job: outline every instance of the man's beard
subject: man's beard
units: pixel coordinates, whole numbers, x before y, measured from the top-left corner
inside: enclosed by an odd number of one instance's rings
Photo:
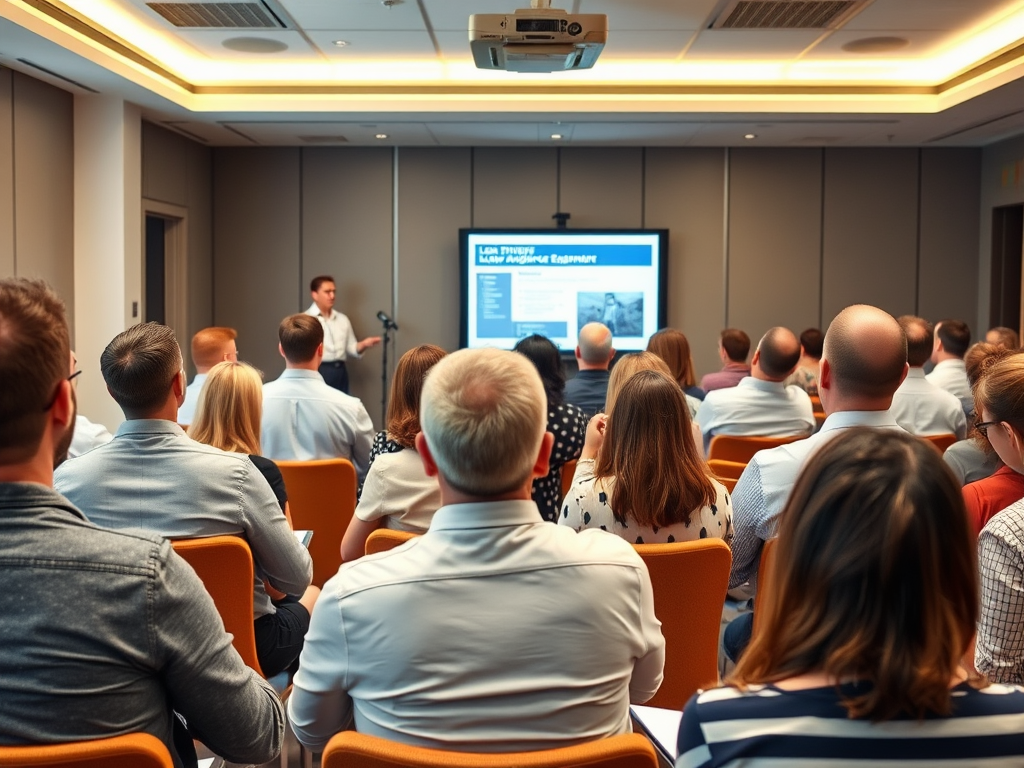
[[[70,446],[74,435],[77,413],[77,393],[73,385],[71,388],[71,397],[74,408],[71,418],[67,427],[63,434],[55,441],[54,450],[54,469],[58,467],[67,459]]]

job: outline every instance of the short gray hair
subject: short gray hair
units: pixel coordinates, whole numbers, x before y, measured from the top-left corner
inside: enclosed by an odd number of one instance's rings
[[[460,492],[476,496],[495,496],[510,492],[527,482],[537,457],[546,426],[546,400],[542,382],[535,368],[526,357],[508,351],[489,349],[459,350],[444,358],[432,368],[425,381],[421,399],[420,422],[428,446],[440,473],[451,486]]]

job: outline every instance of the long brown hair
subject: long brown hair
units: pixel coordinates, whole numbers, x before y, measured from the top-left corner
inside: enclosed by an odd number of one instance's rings
[[[669,327],[658,331],[650,337],[646,350],[657,355],[666,362],[672,375],[683,388],[696,386],[696,379],[690,346],[687,337],[680,331]]]
[[[234,361],[224,361],[212,367],[203,385],[193,421],[189,428],[188,434],[192,439],[227,451],[260,455],[260,431],[262,411],[262,377],[259,371],[246,363]]]
[[[950,682],[973,635],[978,609],[978,578],[971,534],[959,486],[935,449],[921,439],[897,432],[861,428],[849,430],[816,453],[801,473],[785,507],[766,589],[758,606],[759,626],[729,681],[739,685],[773,682],[809,673],[823,673],[837,681],[857,680],[872,684],[868,692],[843,701],[851,717],[882,721],[900,714],[921,718],[928,713],[947,715],[951,712]]]
[[[596,461],[595,474],[597,478],[613,478],[609,503],[617,518],[634,520],[643,526],[662,527],[677,523],[689,523],[693,511],[715,502],[718,493],[694,444],[688,405],[679,384],[668,375],[659,371],[645,370],[634,374],[621,387],[607,425],[603,442]]]
[[[420,399],[424,381],[429,370],[448,353],[434,345],[426,344],[410,349],[399,360],[392,380],[388,405],[386,430],[388,438],[407,448],[413,448],[416,434],[420,431],[419,411]]]

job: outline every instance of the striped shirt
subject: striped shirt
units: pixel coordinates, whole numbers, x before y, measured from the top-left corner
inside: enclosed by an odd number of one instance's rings
[[[704,768],[734,766],[749,768],[779,768],[783,766],[839,766],[853,768],[860,766],[1024,766],[1024,687],[993,685],[977,691],[965,683],[952,689],[953,716],[946,718],[931,715],[922,721],[904,716],[880,723],[850,719],[834,686],[786,692],[772,685],[750,687],[745,693],[730,687],[711,690],[695,695],[686,706],[680,727],[676,768]],[[866,691],[865,684],[849,684],[840,688],[847,697]]]

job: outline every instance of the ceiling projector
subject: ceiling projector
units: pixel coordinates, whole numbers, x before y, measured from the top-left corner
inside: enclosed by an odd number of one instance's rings
[[[477,68],[536,73],[592,68],[607,40],[607,16],[603,14],[569,14],[565,10],[549,8],[550,0],[532,0],[533,8],[516,10],[513,14],[472,14],[469,20],[469,41]]]

